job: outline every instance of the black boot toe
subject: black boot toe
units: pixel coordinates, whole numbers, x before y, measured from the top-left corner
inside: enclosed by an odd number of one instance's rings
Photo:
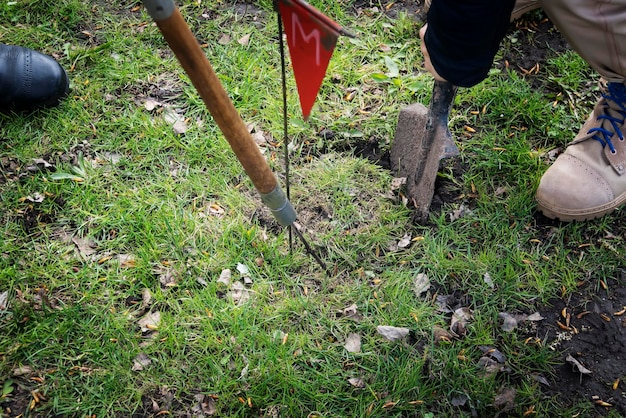
[[[66,72],[52,57],[24,47],[0,44],[0,110],[28,110],[46,106],[54,106],[69,93],[69,80]]]

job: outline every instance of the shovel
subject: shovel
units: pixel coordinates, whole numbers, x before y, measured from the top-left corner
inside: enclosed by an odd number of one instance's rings
[[[274,174],[252,138],[246,126],[231,101],[199,44],[172,0],[141,0],[201,97],[216,123],[260,195],[263,202],[282,226],[290,226],[305,246],[307,251],[328,274],[325,264],[304,238],[296,221],[297,215],[292,205],[278,183]]]
[[[397,177],[406,177],[406,192],[409,199],[415,206],[417,214],[417,219],[421,224],[427,221],[434,193],[436,177],[441,159],[459,155],[459,151],[448,128],[448,117],[458,88],[447,81],[435,81],[433,88],[429,109],[418,103],[407,107],[401,110],[395,135],[390,154],[392,170]]]

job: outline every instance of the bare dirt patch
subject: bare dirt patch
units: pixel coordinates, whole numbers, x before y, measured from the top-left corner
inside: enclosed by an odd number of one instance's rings
[[[626,362],[624,357],[626,352],[626,289],[623,284],[626,279],[626,271],[620,271],[620,277],[582,286],[579,291],[552,301],[550,307],[542,308],[541,313],[545,319],[538,328],[537,335],[545,338],[549,345],[560,352],[563,363],[555,368],[555,375],[550,385],[544,391],[549,394],[556,394],[564,404],[576,404],[583,398],[595,404],[599,414],[605,414],[613,410],[626,415]]]

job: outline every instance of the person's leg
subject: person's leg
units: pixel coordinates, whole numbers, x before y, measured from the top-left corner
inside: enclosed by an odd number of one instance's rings
[[[526,13],[541,7],[539,0],[517,0],[512,11],[510,20],[513,21],[519,18]],[[425,0],[423,10],[425,13],[429,10],[432,0]]]
[[[69,88],[67,73],[52,57],[27,48],[11,45],[0,44],[0,111],[19,110],[28,110],[46,106],[53,106],[58,104],[60,100],[67,95]]]
[[[539,208],[546,216],[567,221],[592,219],[603,215],[626,203],[626,128],[624,124],[626,117],[626,0],[615,0],[611,2],[592,0],[544,0],[541,5],[550,18],[570,44],[608,83],[602,90],[603,96],[596,105],[593,112],[573,141],[542,177],[536,196]]]

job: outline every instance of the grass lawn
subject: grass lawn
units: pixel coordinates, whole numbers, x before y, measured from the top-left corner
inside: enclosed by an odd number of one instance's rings
[[[390,170],[360,155],[372,143],[381,155],[390,148],[400,108],[416,102],[428,103],[433,79],[423,69],[419,46],[419,3],[378,3],[320,0],[310,2],[358,36],[340,38],[309,121],[302,120],[292,72],[288,71],[288,112],[291,195],[307,238],[333,271],[328,277],[296,241],[290,251],[287,232],[272,219],[207,110],[140,3],[22,0],[0,3],[0,42],[30,47],[56,57],[71,77],[71,94],[59,107],[26,114],[0,114],[0,416],[245,416],[284,417],[585,416],[625,414],[624,400],[602,408],[595,399],[558,393],[556,367],[564,362],[563,350],[538,327],[536,312],[586,287],[600,293],[625,286],[624,209],[594,222],[563,224],[537,214],[533,191],[556,153],[571,140],[594,104],[596,75],[573,52],[552,53],[527,75],[510,61],[533,31],[511,30],[488,79],[474,88],[459,90],[449,123],[462,155],[442,168],[439,180],[442,196],[427,225],[416,225]],[[284,179],[283,115],[276,17],[269,2],[185,1],[178,5],[228,93],[278,177]],[[514,330],[502,326],[505,318],[517,318]]]

